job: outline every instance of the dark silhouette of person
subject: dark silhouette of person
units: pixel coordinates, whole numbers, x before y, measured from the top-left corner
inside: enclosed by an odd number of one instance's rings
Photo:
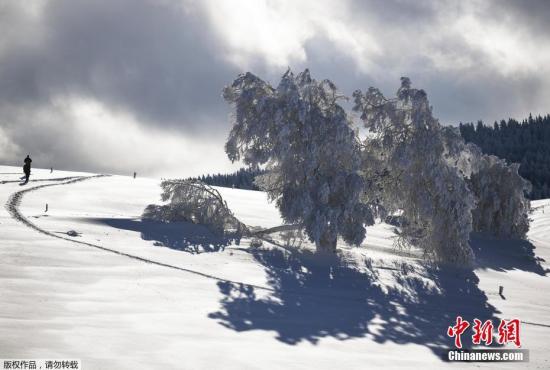
[[[24,164],[23,169],[25,176],[25,183],[23,184],[27,184],[29,180],[31,171],[31,166],[32,160],[28,154],[27,156],[24,160]]]

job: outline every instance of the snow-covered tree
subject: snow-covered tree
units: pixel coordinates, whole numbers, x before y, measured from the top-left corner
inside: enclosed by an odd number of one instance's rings
[[[443,131],[446,151],[445,156],[449,162],[457,167],[466,179],[468,184],[476,199],[476,208],[472,211],[473,219],[473,227],[474,231],[486,233],[499,237],[508,238],[524,238],[529,228],[529,220],[528,216],[530,208],[529,200],[524,195],[530,191],[530,183],[518,174],[519,164],[508,164],[503,160],[493,155],[484,155],[479,147],[471,143],[466,144],[456,128],[445,127]]]
[[[248,233],[247,227],[238,220],[233,214],[220,194],[217,190],[197,180],[164,180],[161,184],[162,191],[161,199],[168,203],[165,205],[150,205],[144,210],[143,219],[151,219],[164,222],[185,221],[206,225],[212,231],[220,235],[227,234],[239,234]]]
[[[395,98],[387,100],[377,88],[371,88],[364,93],[357,91],[353,94],[355,101],[354,110],[360,112],[365,126],[372,134],[367,138],[364,146],[365,166],[365,174],[376,182],[379,200],[388,212],[402,212],[402,216],[405,221],[401,226],[398,243],[418,245],[423,248],[427,256],[435,261],[466,264],[472,261],[473,254],[468,242],[472,226],[472,210],[475,205],[474,198],[458,168],[445,157],[446,150],[442,128],[437,119],[433,117],[426,93],[422,90],[412,88],[409,78],[402,78],[402,83]]]
[[[360,244],[365,237],[365,226],[375,222],[369,206],[361,202],[361,196],[365,188],[364,178],[360,175],[361,165],[361,154],[360,145],[346,112],[338,103],[339,96],[333,83],[327,80],[317,81],[311,78],[309,71],[305,71],[295,76],[289,71],[283,76],[278,86],[274,88],[251,73],[242,74],[229,86],[224,89],[224,99],[234,107],[234,124],[226,144],[226,153],[231,161],[242,160],[246,165],[266,167],[267,173],[259,177],[256,182],[276,203],[285,222],[302,225],[307,235],[320,251],[334,251],[338,235],[351,244]]]
[[[480,161],[478,170],[472,174],[469,183],[471,188],[478,199],[477,207],[473,210],[473,222],[475,231],[489,233],[498,237],[524,238],[529,228],[529,220],[528,215],[530,204],[524,193],[530,191],[530,184],[518,174],[519,164],[509,165],[503,160],[491,155],[484,155]]]

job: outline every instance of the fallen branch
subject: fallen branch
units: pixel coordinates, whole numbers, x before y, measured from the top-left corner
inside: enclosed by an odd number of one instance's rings
[[[300,224],[292,224],[288,225],[282,225],[266,229],[255,231],[251,231],[250,234],[256,236],[269,234],[279,232],[288,231],[292,231],[301,229],[304,226]]]

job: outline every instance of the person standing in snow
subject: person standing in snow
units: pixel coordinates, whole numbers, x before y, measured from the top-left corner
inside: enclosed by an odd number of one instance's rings
[[[23,184],[27,184],[29,180],[31,170],[31,166],[32,160],[28,154],[27,156],[24,160],[24,164],[23,169],[25,176],[25,183]]]

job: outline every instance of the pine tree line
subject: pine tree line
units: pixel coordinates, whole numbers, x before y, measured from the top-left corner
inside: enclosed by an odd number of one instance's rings
[[[242,168],[235,172],[227,174],[220,174],[222,173],[204,175],[197,177],[187,179],[190,180],[199,180],[211,186],[216,186],[234,188],[249,190],[260,190],[254,183],[255,177],[264,172],[257,169]]]
[[[550,198],[550,114],[543,116],[530,116],[521,122],[514,119],[495,121],[492,127],[485,125],[479,120],[476,125],[472,123],[460,124],[460,132],[466,142],[471,142],[479,146],[484,154],[492,154],[504,159],[509,163],[520,163],[519,171],[520,175],[532,183],[532,191],[529,195],[530,200]]]

